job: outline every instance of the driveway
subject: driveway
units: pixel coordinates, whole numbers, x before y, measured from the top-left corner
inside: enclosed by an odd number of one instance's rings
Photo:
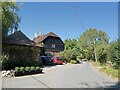
[[[108,87],[112,88],[116,88],[117,86],[117,81],[115,81],[111,79],[103,74],[94,69],[89,63],[83,63],[81,64],[71,64],[59,65],[51,67],[44,67],[43,70],[44,73],[42,74],[32,75],[20,77],[6,78],[3,79],[2,86],[4,88],[108,88]]]

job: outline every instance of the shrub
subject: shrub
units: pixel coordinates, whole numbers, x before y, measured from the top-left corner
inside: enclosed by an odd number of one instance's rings
[[[35,60],[32,65],[32,66],[37,67],[37,66],[42,67],[43,65],[43,64],[42,60]]]
[[[77,56],[77,60],[80,60],[81,58],[81,56]]]
[[[8,54],[4,54],[4,53],[0,56],[0,60],[2,63],[2,70],[8,70],[9,68],[9,55]],[[15,68],[15,67],[14,66],[14,68]]]
[[[40,67],[38,66],[37,65],[36,70],[40,70]]]
[[[35,67],[31,66],[30,70],[31,68],[31,70],[35,70]]]
[[[76,64],[78,62],[74,60],[71,60],[70,63],[72,64]]]
[[[25,71],[29,71],[30,69],[30,67],[25,67]]]
[[[42,65],[41,62],[36,61],[39,57],[39,49],[35,49],[35,47],[27,47],[23,46],[9,45],[5,45],[7,44],[3,45],[2,51],[3,51],[2,57],[0,57],[2,61],[2,69],[5,70],[15,69],[15,67],[19,67],[34,66],[34,65],[38,66],[39,63],[39,66]]]
[[[109,52],[109,59],[112,63],[114,68],[117,69],[119,68],[120,64],[120,39],[116,40],[118,41],[114,41],[110,43]]]
[[[20,67],[20,71],[24,71],[26,69],[24,67]]]
[[[21,69],[19,67],[15,67],[15,71],[19,71]]]
[[[68,50],[65,50],[62,52],[60,54],[61,57],[65,57],[63,58],[68,62],[70,62],[72,60],[76,60],[77,52],[76,54],[76,49],[72,49]]]
[[[112,73],[113,77],[118,77],[118,73],[119,75],[118,70],[114,70],[114,73]]]

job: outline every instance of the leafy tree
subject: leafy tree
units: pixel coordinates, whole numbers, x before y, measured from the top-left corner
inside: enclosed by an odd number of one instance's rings
[[[19,6],[15,3],[17,2],[2,2],[2,9],[1,7],[2,15],[2,38],[5,39],[6,35],[7,37],[8,32],[14,29],[17,30],[18,26],[18,25],[20,22],[20,18],[17,13],[18,10],[19,12]]]
[[[88,59],[92,59],[97,61],[97,49],[96,51],[97,47],[96,49],[97,45],[105,45],[109,43],[109,38],[107,34],[105,32],[90,28],[90,29],[83,33],[84,34],[80,36],[79,40],[79,44],[78,44],[80,48],[84,49],[82,50],[87,50],[88,52],[87,53],[89,54]]]
[[[79,47],[77,45],[77,40],[75,39],[68,39],[64,41],[65,46],[65,50],[68,50]]]
[[[59,54],[63,57],[64,57],[64,59],[68,62],[70,62],[72,60],[76,60],[76,55],[77,57],[76,50],[75,49],[71,49],[69,50],[65,50]]]
[[[118,40],[110,43],[109,54],[109,60],[113,63],[113,67],[118,68],[120,64],[120,40],[118,38]]]
[[[110,45],[99,45],[95,48],[97,48],[97,53],[98,59],[100,63],[105,64],[107,62],[108,58],[109,46]]]
[[[77,56],[80,55],[81,50],[78,48],[78,43],[77,45],[78,41],[77,39],[68,39],[64,41],[65,46],[65,50],[63,52],[62,51],[60,55],[64,57],[68,63],[69,62],[72,60],[77,60]]]

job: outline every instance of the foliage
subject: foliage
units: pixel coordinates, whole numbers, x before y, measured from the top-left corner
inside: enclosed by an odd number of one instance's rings
[[[65,46],[65,50],[70,50],[76,48],[77,48],[77,40],[75,39],[68,39],[64,41]]]
[[[31,66],[32,67],[25,66],[27,67],[15,67],[15,71],[23,71],[36,70],[40,70],[40,67],[38,65],[37,67]]]
[[[19,71],[21,69],[19,67],[15,67],[15,71]]]
[[[85,58],[83,56],[83,54],[80,54],[76,57],[77,59],[78,60]]]
[[[40,70],[40,67],[38,66],[37,65],[36,70]]]
[[[8,60],[9,56],[3,53],[0,57],[0,61],[2,62]]]
[[[83,56],[81,55],[83,54],[81,49],[79,48],[78,47],[77,41],[78,42],[76,39],[68,39],[64,41],[65,45],[65,50],[64,51],[60,53],[60,56],[64,57],[64,59],[68,62],[70,62],[70,60],[76,60],[77,58],[77,56]],[[83,57],[81,57],[81,58],[82,58]]]
[[[98,49],[97,51],[98,48],[95,48],[99,45],[107,45],[109,42],[109,38],[107,34],[105,32],[90,28],[90,29],[85,32],[80,36],[78,44],[81,49],[84,50],[85,50],[84,53],[84,55],[87,54],[87,59],[96,60],[97,62],[97,57],[98,53],[97,55],[98,51],[97,53]],[[88,53],[85,52],[86,50],[87,52]]]
[[[44,55],[52,57],[53,55],[51,53],[47,53]]]
[[[35,67],[31,66],[30,70],[31,68],[31,70],[35,70]]]
[[[102,67],[99,69],[107,74],[107,75],[111,75],[113,77],[118,78],[118,70],[111,67],[105,64],[101,64],[100,62],[90,62],[96,67]]]
[[[32,65],[31,63],[32,66],[37,67],[37,66],[42,67],[43,66],[43,62],[40,60],[38,59],[34,61]]]
[[[97,48],[97,56],[100,63],[106,63],[108,60],[109,45],[107,44],[105,45],[99,45],[95,48]]]
[[[66,50],[62,52],[61,51],[61,56],[65,58],[64,59],[68,62],[70,62],[71,59],[75,60],[76,58],[76,50],[74,49],[70,49],[72,50]]]
[[[100,61],[101,63],[105,63],[106,62],[108,58],[107,59],[108,52],[109,42],[109,38],[107,34],[105,32],[98,30],[90,28],[90,29],[83,33],[80,37],[81,38],[75,39],[68,39],[64,41],[65,45],[65,49],[62,53],[61,51],[61,56],[62,56],[68,61],[66,62],[70,62],[70,60],[84,59]]]
[[[43,64],[42,63],[39,59],[39,51],[36,49],[35,48],[26,46],[27,47],[23,46],[13,46],[15,45],[11,46],[5,46],[4,44],[3,48],[3,52],[4,50],[2,57],[4,56],[5,59],[2,59],[2,69],[7,69],[5,70],[14,69],[16,67],[20,67],[24,66],[22,67],[29,66],[40,66],[40,68]],[[5,58],[6,56],[4,55],[7,55],[7,58]]]
[[[20,67],[20,71],[24,71],[26,69],[24,67]]]
[[[41,49],[40,55],[44,55],[45,53],[45,47],[44,45]]]
[[[25,67],[25,71],[29,71],[30,69],[30,67]]]
[[[113,68],[114,68],[118,69],[120,65],[120,57],[119,53],[120,49],[120,40],[114,41],[109,43],[109,38],[107,34],[105,32],[96,30],[97,29],[91,29],[89,30],[88,30],[80,36],[79,44],[78,44],[82,49],[84,51],[87,51],[86,55],[88,60],[96,60],[95,57],[95,53],[97,58],[97,59],[101,64],[107,63],[107,61],[111,61],[112,63]],[[83,55],[85,55],[85,52],[84,53]]]
[[[115,68],[119,68],[120,64],[120,54],[119,56],[120,52],[120,40],[118,40],[110,43],[109,54],[109,59],[113,64],[114,69]]]
[[[10,55],[6,54],[3,53],[0,57],[0,59],[2,63],[2,69],[10,67],[9,66],[8,62],[9,64],[10,60],[9,62],[9,56]]]
[[[120,40],[118,39],[117,41],[109,42],[109,38],[107,34],[108,33],[103,32],[103,31],[90,28],[90,29],[85,32],[81,35],[80,36],[79,38],[75,39],[68,39],[64,41],[65,45],[65,50],[59,54],[63,57],[64,57],[67,62],[70,62],[72,60],[76,60],[85,59],[89,60],[96,61],[100,62],[101,64],[105,64],[109,66],[107,63],[108,61],[112,62],[111,67],[111,68],[115,68],[118,69],[120,65]]]
[[[18,10],[19,12],[19,6],[15,3],[17,2],[2,2],[2,33],[3,39],[7,36],[8,32],[13,30],[13,29],[17,30],[18,26],[18,25],[20,22],[20,18],[17,13]]]
[[[71,60],[70,63],[73,64],[77,64],[77,61],[75,60]]]

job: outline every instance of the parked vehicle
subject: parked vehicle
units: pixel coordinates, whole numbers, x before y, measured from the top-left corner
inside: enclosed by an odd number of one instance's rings
[[[56,64],[61,64],[62,65],[64,63],[64,59],[61,57],[54,57],[52,58],[55,65]]]
[[[46,65],[53,65],[53,61],[51,57],[49,56],[40,56],[40,60],[42,60],[43,64]]]

